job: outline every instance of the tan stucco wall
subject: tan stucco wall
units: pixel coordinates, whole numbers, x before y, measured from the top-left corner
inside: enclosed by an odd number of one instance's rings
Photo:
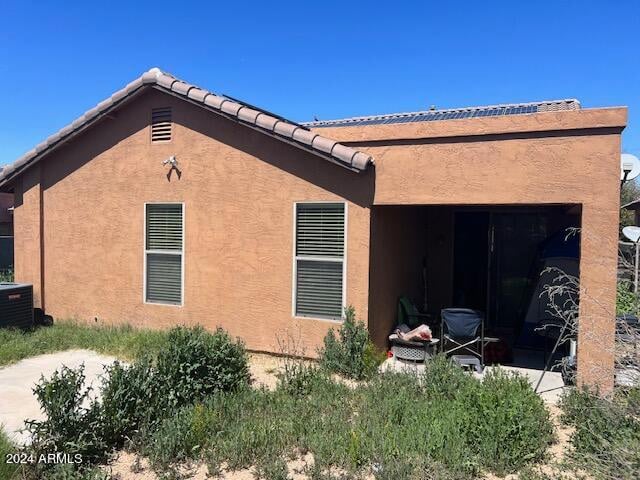
[[[606,390],[612,386],[619,196],[620,133],[626,122],[626,109],[613,108],[519,116],[400,125],[387,125],[322,129],[323,134],[371,153],[376,161],[375,205],[489,205],[582,204],[581,285],[579,349],[579,381],[599,384]],[[370,302],[370,309],[376,312],[375,297]]]
[[[35,283],[39,298],[37,259],[39,255],[37,224],[39,189],[42,193],[45,309],[56,318],[130,324],[147,327],[166,327],[177,324],[201,324],[213,328],[219,325],[244,339],[250,349],[278,351],[277,338],[288,333],[304,344],[308,355],[312,355],[333,322],[292,318],[293,205],[295,201],[348,201],[347,303],[354,305],[359,315],[366,319],[368,296],[369,211],[372,195],[372,175],[354,173],[162,93],[153,91],[118,111],[116,115],[40,162],[42,183],[28,186],[23,178],[20,204],[16,207],[16,279]],[[143,304],[143,207],[145,202],[185,202],[185,294],[183,307]],[[174,141],[164,144],[150,144],[149,119],[151,107],[173,106]],[[179,180],[174,173],[168,182],[162,160],[176,154],[182,174]],[[34,178],[41,173],[33,167],[27,175]]]
[[[370,262],[371,266],[369,306],[369,327],[374,343],[382,348],[387,347],[387,338],[392,328],[396,324],[398,298],[404,294],[419,306],[423,303],[423,291],[422,260],[426,254],[427,246],[426,211],[416,207],[396,207],[384,206],[373,208],[371,218],[371,249]]]
[[[14,234],[14,265],[15,279],[20,282],[24,281],[33,284],[34,294],[34,306],[41,308],[43,304],[42,285],[42,260],[41,227],[42,223],[40,174],[41,168],[37,165],[24,173],[19,179],[15,187]]]

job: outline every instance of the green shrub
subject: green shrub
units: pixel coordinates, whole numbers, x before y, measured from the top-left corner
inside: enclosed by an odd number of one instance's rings
[[[146,443],[144,451],[158,468],[172,467],[176,460],[206,459],[214,471],[224,461],[232,470],[254,465],[269,478],[279,478],[283,462],[294,452],[313,452],[315,461],[312,478],[328,478],[327,471],[332,467],[344,470],[346,478],[353,478],[370,469],[378,479],[404,478],[433,479],[475,478],[485,470],[499,473],[516,471],[521,466],[539,461],[552,438],[551,424],[543,404],[524,380],[501,373],[489,374],[486,383],[480,382],[439,356],[427,365],[427,372],[421,379],[409,374],[388,373],[373,377],[370,382],[351,388],[318,373],[301,390],[280,386],[275,391],[247,389],[212,396],[201,404],[186,407],[163,423]]]
[[[116,447],[122,446],[126,440],[132,440],[139,435],[141,429],[149,428],[161,419],[163,413],[160,407],[162,400],[160,393],[160,387],[150,359],[144,358],[128,366],[117,362],[106,368],[105,375],[103,379],[101,411],[105,442]]]
[[[90,398],[91,389],[84,386],[83,367],[74,370],[64,367],[47,381],[44,377],[34,391],[47,418],[43,421],[30,421],[28,427],[34,441],[31,450],[36,456],[42,452],[64,452],[72,455],[78,453],[83,455],[82,471],[95,464],[105,460],[113,449],[121,447],[127,440],[136,439],[140,441],[144,435],[151,435],[165,419],[172,416],[179,408],[200,401],[217,392],[230,392],[247,385],[250,379],[246,352],[242,343],[233,341],[221,328],[212,334],[200,327],[192,328],[176,327],[169,332],[167,340],[154,360],[145,356],[128,367],[117,362],[106,369],[99,402]]]
[[[615,393],[615,403],[628,414],[636,418],[640,418],[640,386],[636,386],[632,387],[617,387]]]
[[[530,460],[541,458],[554,437],[552,425],[547,411],[542,400],[533,390],[525,377],[506,373],[502,370],[494,369],[486,374],[482,383],[482,388],[476,389],[475,393],[465,398],[465,407],[473,412],[474,405],[478,412],[469,417],[471,442],[475,442],[480,458],[491,458],[492,469],[500,473],[517,470]]]
[[[629,405],[622,402],[605,399],[587,390],[572,390],[562,398],[560,406],[563,412],[562,421],[575,429],[570,440],[575,450],[572,457],[579,467],[586,469],[596,478],[637,479],[640,468],[640,419],[629,410]]]
[[[143,446],[143,452],[150,456],[154,466],[167,470],[186,460],[196,458],[200,455],[200,445],[205,442],[204,432],[199,431],[194,425],[198,422],[198,417],[202,409],[201,405],[184,407],[171,416],[164,420]]]
[[[41,454],[59,452],[74,456],[78,454],[82,456],[82,464],[78,465],[79,469],[107,459],[110,448],[103,440],[100,403],[91,398],[92,389],[84,385],[84,365],[75,370],[63,366],[60,371],[56,371],[48,381],[43,377],[33,390],[45,415],[45,420],[39,421],[31,420],[26,422],[27,428],[32,440],[30,451],[36,458]],[[38,467],[48,469],[43,464]]]
[[[350,403],[350,391],[346,386],[335,383],[320,374],[311,385],[306,396],[292,395],[281,389],[273,391],[244,388],[234,393],[221,393],[209,398],[202,404],[186,407],[178,414],[166,420],[147,442],[143,451],[158,468],[172,467],[176,459],[191,459],[204,457],[214,472],[223,461],[232,469],[247,468],[254,465],[261,471],[277,472],[281,461],[297,450],[304,452],[312,450],[318,464],[345,464],[347,443],[343,441],[349,431]]]
[[[323,347],[319,352],[320,365],[328,371],[358,380],[370,378],[376,373],[379,366],[385,358],[383,353],[379,352],[373,344],[369,336],[369,332],[363,322],[356,320],[354,307],[345,308],[345,319],[338,329],[338,338],[332,328],[325,337]]]
[[[34,479],[43,480],[113,480],[113,478],[107,473],[103,471],[98,467],[91,467],[80,469],[71,464],[61,464],[57,465],[54,465],[44,471],[41,469],[37,468],[35,474]]]
[[[285,362],[284,367],[276,374],[278,381],[277,388],[284,391],[289,395],[298,396],[307,395],[311,390],[318,377],[323,374],[316,365],[304,362],[303,360],[292,360]]]
[[[154,362],[148,358],[142,358],[130,366],[124,366],[118,363],[109,368],[103,385],[102,408],[106,436],[111,444],[118,445],[139,434],[141,430],[152,431],[165,418],[173,414],[181,407],[198,402],[219,391],[231,391],[248,384],[250,379],[246,352],[242,343],[234,341],[221,328],[212,334],[200,327],[176,327],[169,332],[166,344],[160,349]]]
[[[540,460],[553,435],[550,421],[542,403],[522,377],[490,372],[482,383],[439,355],[426,365],[424,376],[394,373],[370,376],[370,381],[349,387],[309,363],[296,359],[280,377],[276,390],[250,389],[245,349],[221,331],[211,334],[199,329],[174,328],[156,360],[142,359],[129,366],[115,364],[106,370],[101,403],[86,401],[82,371],[63,370],[41,385],[39,398],[53,415],[47,422],[37,423],[36,445],[67,452],[73,449],[85,451],[91,464],[106,458],[112,448],[119,448],[131,438],[131,446],[149,457],[154,467],[174,475],[179,462],[204,459],[214,472],[224,461],[231,470],[255,466],[258,473],[268,479],[286,478],[285,463],[293,454],[312,452],[315,460],[312,478],[329,478],[338,468],[348,479],[372,472],[376,478],[439,479],[476,478],[485,471],[508,473]],[[363,365],[368,337],[362,334],[363,325],[356,324],[350,312],[351,324],[337,341],[344,357]],[[91,475],[90,464],[79,471],[71,467],[56,467],[55,475]],[[357,353],[353,338],[365,346]]]
[[[9,269],[0,270],[0,282],[13,282],[14,280],[14,273],[13,268],[9,268]]]
[[[162,396],[162,402],[168,412],[172,412],[179,407],[199,401],[214,393],[233,391],[240,387],[249,383],[250,379],[247,354],[243,344],[239,341],[234,341],[223,329],[218,328],[213,335],[199,326],[194,328],[178,327],[174,328],[169,332],[167,346],[157,354],[156,373]]]
[[[638,315],[640,312],[640,297],[633,292],[631,282],[623,280],[618,282],[617,286],[616,305],[616,314],[620,315],[625,314],[629,314]]]
[[[19,466],[15,464],[6,463],[6,455],[18,452],[18,448],[10,439],[0,426],[0,479],[10,480],[17,479],[18,475]]]
[[[355,418],[355,428],[360,432],[365,463],[377,462],[388,463],[402,454],[415,460],[426,458],[460,474],[476,474],[484,469],[499,473],[513,472],[527,463],[542,458],[547,447],[553,438],[552,425],[544,405],[524,378],[499,372],[488,373],[484,383],[471,377],[442,357],[436,357],[426,367],[426,372],[419,383],[410,375],[393,373],[383,374],[358,390],[359,415]]]

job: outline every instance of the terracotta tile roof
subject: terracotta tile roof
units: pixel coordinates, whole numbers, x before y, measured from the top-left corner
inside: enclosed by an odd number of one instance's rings
[[[311,128],[356,126],[390,124],[459,119],[468,118],[478,118],[492,116],[517,115],[566,110],[577,110],[581,108],[579,100],[574,99],[558,100],[524,103],[495,105],[421,111],[356,117],[332,120],[306,122],[302,124]]]
[[[370,155],[339,143],[311,131],[306,127],[287,120],[264,110],[225,96],[216,94],[181,80],[157,68],[152,68],[57,132],[46,139],[14,162],[0,171],[0,188],[21,172],[38,161],[48,153],[88,127],[121,104],[146,88],[151,87],[175,94],[225,117],[320,156],[327,160],[354,171],[363,171],[373,160]]]

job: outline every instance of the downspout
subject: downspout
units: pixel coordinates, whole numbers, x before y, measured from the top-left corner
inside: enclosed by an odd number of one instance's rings
[[[39,178],[39,229],[40,261],[40,290],[41,308],[43,313],[46,312],[45,295],[45,260],[44,262],[45,255],[44,232],[44,200],[42,184],[42,167],[40,167],[39,172],[40,173]]]

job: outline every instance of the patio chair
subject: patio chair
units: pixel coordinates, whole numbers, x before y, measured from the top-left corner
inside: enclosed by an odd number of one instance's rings
[[[441,351],[448,356],[454,355],[459,359],[470,356],[479,359],[481,367],[484,365],[484,347],[485,343],[484,334],[484,314],[480,311],[464,308],[448,308],[441,311]]]
[[[398,299],[397,321],[397,325],[406,324],[412,329],[422,324],[430,324],[431,315],[424,313],[420,313],[417,308],[408,297],[403,296]]]

